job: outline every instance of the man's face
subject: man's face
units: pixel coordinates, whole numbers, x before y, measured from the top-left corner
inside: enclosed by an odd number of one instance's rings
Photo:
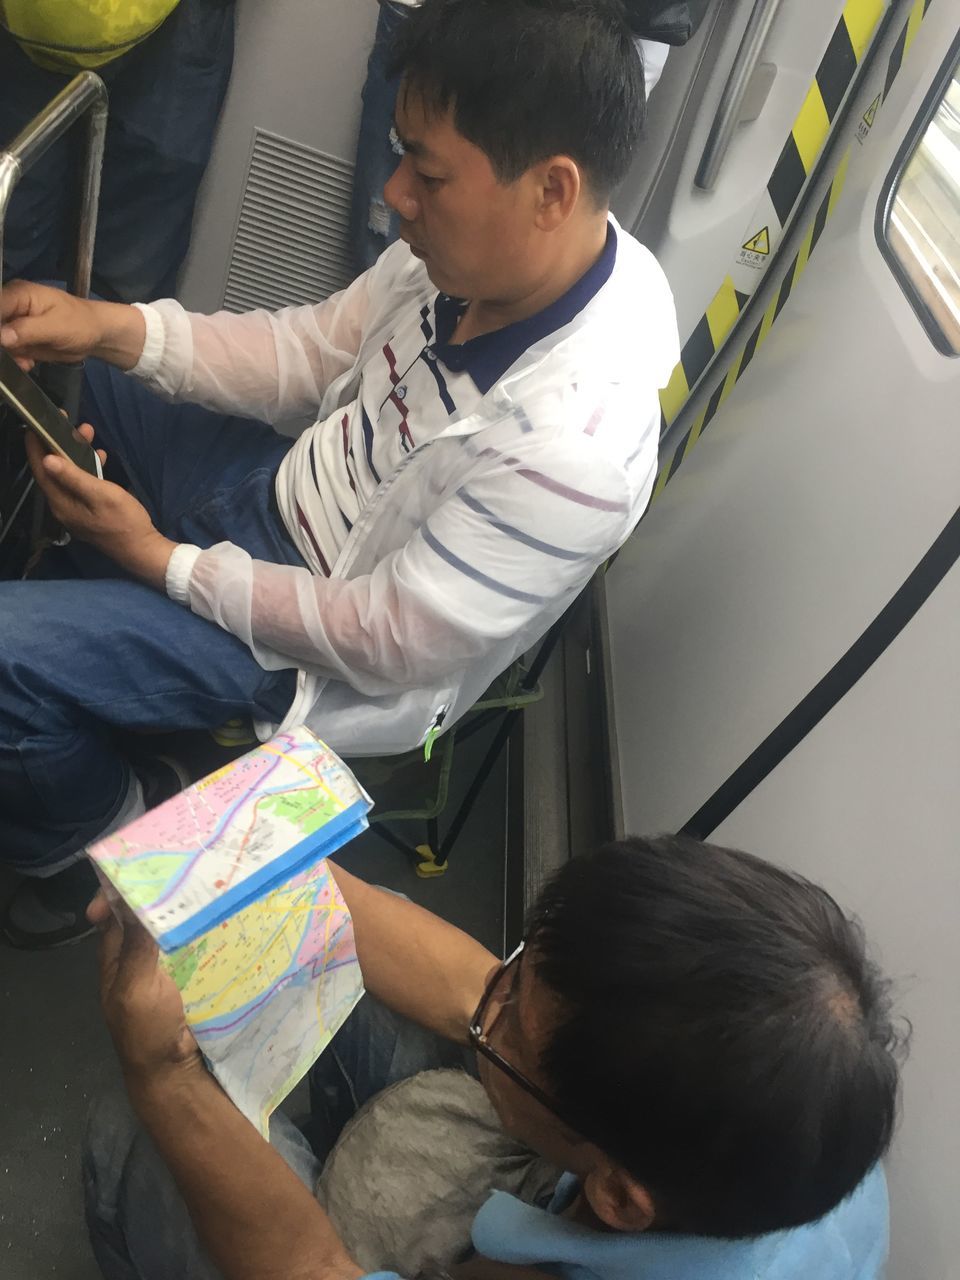
[[[515,962],[503,971],[493,992],[484,1019],[487,1041],[494,1050],[529,1081],[549,1095],[549,1086],[540,1067],[540,1056],[559,1012],[557,1000],[536,976],[530,956],[525,954],[524,963]],[[552,1112],[483,1055],[479,1053],[477,1059],[482,1084],[506,1132],[560,1167],[581,1174],[588,1147]]]
[[[575,1175],[581,1183],[581,1193],[571,1210],[578,1219],[592,1226],[598,1221],[617,1231],[639,1231],[648,1229],[656,1219],[651,1194],[615,1161],[611,1161],[599,1148],[570,1128],[550,1106],[551,1091],[540,1065],[542,1054],[563,1011],[559,998],[537,977],[531,956],[525,952],[505,968],[498,966],[497,979],[481,1013],[484,1043],[527,1082],[526,1088],[481,1052],[477,1057],[481,1081],[506,1132],[559,1168]],[[545,1097],[543,1102],[529,1090],[531,1085]]]
[[[485,153],[457,132],[450,111],[442,115],[426,110],[422,98],[414,90],[400,91],[396,111],[396,133],[406,152],[384,190],[385,201],[401,216],[400,235],[424,262],[432,283],[441,291],[452,296],[485,301],[509,301],[523,294],[526,281],[535,262],[535,213],[538,187],[536,174],[531,170],[509,185],[499,182]]]

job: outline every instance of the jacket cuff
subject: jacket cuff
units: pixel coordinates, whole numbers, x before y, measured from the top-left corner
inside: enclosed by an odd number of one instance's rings
[[[189,607],[189,583],[196,561],[201,553],[201,548],[191,544],[178,544],[171,555],[166,569],[165,588],[168,596],[176,602]]]
[[[163,319],[158,310],[149,304],[136,303],[132,304],[144,316],[145,326],[145,337],[143,349],[137,363],[130,371],[134,376],[145,379],[154,377],[159,369],[165,344],[165,332]]]

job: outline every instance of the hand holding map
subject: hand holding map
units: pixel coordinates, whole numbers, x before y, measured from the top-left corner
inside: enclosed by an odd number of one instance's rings
[[[89,848],[91,859],[156,939],[184,1000],[187,1019],[214,1074],[238,1107],[266,1136],[270,1114],[315,1061],[363,993],[349,913],[324,858],[366,827],[371,802],[344,764],[307,729],[299,728],[280,735]]]

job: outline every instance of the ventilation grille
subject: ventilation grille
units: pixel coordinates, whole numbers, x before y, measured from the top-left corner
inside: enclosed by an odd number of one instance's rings
[[[272,310],[288,305],[319,301],[345,286],[356,275],[349,242],[349,217],[354,169],[350,163],[257,128],[254,141],[229,268],[223,303],[226,310],[241,311],[262,307]]]

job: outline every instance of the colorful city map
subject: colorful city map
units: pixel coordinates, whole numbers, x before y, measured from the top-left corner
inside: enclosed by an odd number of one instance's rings
[[[370,801],[343,762],[303,727],[281,734],[88,849],[97,869],[160,943],[164,964],[181,990],[188,1021],[214,1074],[241,1111],[266,1135],[271,1113],[311,1066],[363,993],[349,912],[324,858],[366,827]]]
[[[92,846],[87,852],[165,951],[182,946],[350,840],[366,827],[371,802],[343,762],[308,730],[302,727],[280,734]]]
[[[325,861],[321,862],[182,948],[162,958],[183,996],[187,1019],[215,1076],[240,1110],[267,1136],[270,1114],[314,1063],[363,993],[349,913]]]

